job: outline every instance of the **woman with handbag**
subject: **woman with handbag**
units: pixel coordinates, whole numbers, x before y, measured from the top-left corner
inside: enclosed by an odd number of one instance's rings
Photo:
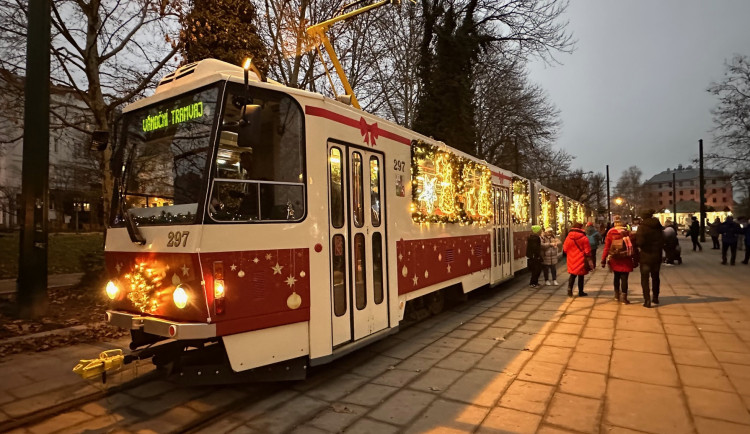
[[[582,228],[582,223],[575,223],[569,233],[563,245],[563,249],[567,256],[567,268],[570,276],[569,278],[567,296],[573,296],[572,290],[577,277],[578,279],[578,296],[584,296],[589,295],[584,292],[584,277],[589,271],[593,270],[593,261],[591,257],[591,249],[589,243],[588,238]]]
[[[609,231],[605,240],[605,245],[601,260],[601,265],[603,269],[608,261],[610,269],[614,272],[614,297],[615,301],[620,301],[624,304],[631,304],[627,298],[628,286],[628,279],[629,275],[638,265],[637,249],[634,248],[635,242],[633,235],[629,232],[619,216],[614,216],[614,228]]]

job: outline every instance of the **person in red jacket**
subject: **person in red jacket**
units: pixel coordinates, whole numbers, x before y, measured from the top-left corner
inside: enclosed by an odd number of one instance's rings
[[[601,260],[601,265],[603,269],[608,261],[610,268],[614,274],[614,300],[620,301],[624,304],[631,304],[627,298],[628,286],[628,278],[630,274],[638,264],[637,249],[632,247],[635,246],[635,237],[627,229],[619,216],[615,216],[614,227],[609,231],[605,240],[605,245]],[[629,241],[630,247],[623,241],[626,237]],[[613,248],[613,243],[616,248]]]
[[[584,292],[584,276],[588,273],[589,269],[587,265],[591,260],[591,248],[587,237],[585,233],[582,229],[582,223],[575,223],[567,236],[563,245],[563,249],[567,256],[567,268],[570,276],[569,278],[567,296],[573,296],[572,291],[576,278],[578,278],[578,296],[584,296],[589,295]]]

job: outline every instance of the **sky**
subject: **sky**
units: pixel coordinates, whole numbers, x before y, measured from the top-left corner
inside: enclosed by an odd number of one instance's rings
[[[533,60],[529,66],[530,79],[547,91],[549,99],[559,110],[562,125],[556,145],[575,157],[571,167],[603,173],[608,164],[612,188],[624,170],[633,165],[638,166],[643,172],[642,182],[668,168],[691,164],[698,156],[698,139],[704,139],[704,154],[711,151],[713,119],[710,110],[717,105],[717,98],[706,91],[711,83],[723,79],[724,65],[736,54],[750,55],[750,1],[746,0],[617,0],[570,0],[570,5],[562,18],[569,21],[568,28],[576,41],[574,53],[554,55],[561,64],[546,65],[542,60]]]

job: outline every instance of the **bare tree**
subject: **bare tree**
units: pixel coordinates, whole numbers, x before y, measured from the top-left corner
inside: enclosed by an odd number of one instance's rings
[[[619,205],[621,212],[625,211],[632,216],[638,215],[643,206],[643,186],[641,181],[642,171],[636,166],[632,166],[623,171],[614,189],[614,193],[615,197],[619,197],[623,200],[623,204]]]
[[[708,158],[722,167],[731,169],[735,172],[737,179],[750,179],[750,126],[750,59],[743,55],[735,55],[731,61],[725,64],[726,69],[723,80],[711,84],[707,91],[719,98],[717,106],[712,110],[714,122],[714,139],[717,145],[717,152],[709,155]]]
[[[176,65],[176,36],[179,29],[178,23],[183,7],[181,0],[140,0],[131,2],[91,0],[54,0],[52,4],[51,79],[54,85],[66,87],[75,90],[77,101],[82,101],[91,115],[86,119],[66,117],[63,107],[52,107],[52,114],[63,126],[89,134],[93,129],[112,130],[116,115],[121,106],[152,88],[159,73],[166,65]],[[25,77],[25,60],[27,0],[0,0],[0,68],[15,76]],[[112,175],[109,167],[112,150],[108,147],[101,157],[100,169],[102,176],[104,211],[106,217],[112,195]],[[5,80],[4,74],[0,79],[13,86],[13,81]]]

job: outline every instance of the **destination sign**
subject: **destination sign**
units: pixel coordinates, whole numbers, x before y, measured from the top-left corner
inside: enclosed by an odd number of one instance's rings
[[[170,126],[200,118],[204,116],[203,102],[197,102],[184,106],[169,110],[160,111],[143,119],[142,126],[144,132],[149,132],[166,128]]]

